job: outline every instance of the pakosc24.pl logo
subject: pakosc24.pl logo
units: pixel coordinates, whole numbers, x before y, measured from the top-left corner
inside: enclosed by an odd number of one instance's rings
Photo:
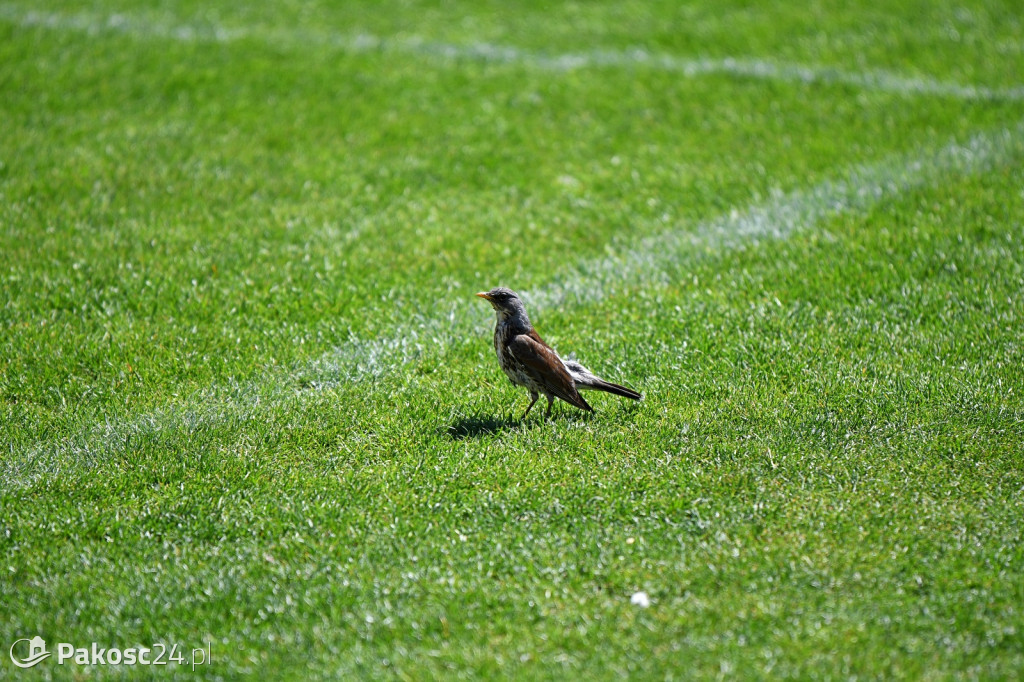
[[[191,666],[193,672],[196,667],[211,663],[212,645],[208,642],[206,648],[193,648],[187,658],[183,653],[187,649],[179,648],[177,644],[167,645],[160,643],[149,646],[140,646],[123,649],[115,648],[102,648],[93,642],[90,647],[77,647],[69,643],[61,642],[56,644],[56,657],[54,661],[61,666],[67,663],[82,665],[121,665],[128,666],[143,665],[164,666],[168,665]],[[47,649],[46,641],[40,636],[15,640],[10,649],[10,658],[14,665],[21,668],[31,668],[54,654]]]
[[[17,666],[23,668],[29,668],[34,666],[51,655],[47,651],[45,642],[39,635],[31,639],[22,639],[15,641],[11,648],[10,653],[12,662]],[[15,648],[22,642],[29,642],[27,657],[21,658],[17,657],[15,653]]]

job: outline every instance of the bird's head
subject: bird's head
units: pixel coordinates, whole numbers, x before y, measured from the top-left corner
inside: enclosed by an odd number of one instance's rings
[[[520,316],[526,320],[526,312],[522,302],[517,294],[509,288],[498,286],[487,292],[480,292],[475,295],[488,301],[494,309],[500,319]]]

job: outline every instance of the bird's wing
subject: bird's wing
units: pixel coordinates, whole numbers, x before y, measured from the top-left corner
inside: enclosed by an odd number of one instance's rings
[[[532,377],[548,389],[552,394],[581,409],[592,410],[576,389],[575,382],[554,350],[547,346],[534,330],[527,334],[521,334],[512,338],[508,344],[508,349]]]

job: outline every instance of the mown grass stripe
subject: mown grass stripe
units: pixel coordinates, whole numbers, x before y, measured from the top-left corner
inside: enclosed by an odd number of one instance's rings
[[[939,184],[951,178],[984,172],[1024,151],[1024,123],[1015,127],[976,135],[963,143],[955,143],[909,158],[902,157],[868,165],[856,165],[841,177],[802,191],[775,194],[769,200],[698,225],[695,229],[668,229],[603,258],[584,261],[542,288],[522,292],[529,306],[569,306],[594,302],[632,287],[671,284],[675,270],[698,257],[764,241],[783,239],[798,231],[806,231],[835,216],[864,210],[914,188]],[[335,350],[310,363],[287,372],[267,372],[259,381],[213,386],[194,395],[181,404],[174,404],[130,419],[83,427],[79,433],[51,442],[40,443],[5,460],[2,477],[6,485],[28,486],[42,477],[59,475],[61,471],[130,455],[133,439],[164,431],[194,433],[229,419],[239,423],[258,419],[272,401],[294,398],[296,385],[321,386],[356,381],[402,370],[429,346],[441,350],[489,334],[490,316],[466,300],[442,301],[429,309],[443,311],[438,317],[416,317],[413,297],[398,298],[392,313],[396,320],[417,320],[412,324],[395,325],[394,334],[378,339],[351,338]]]
[[[689,58],[651,52],[641,48],[626,50],[596,49],[582,52],[546,53],[481,42],[462,45],[437,42],[414,36],[387,38],[366,34],[350,34],[302,29],[263,29],[244,27],[226,27],[210,22],[189,24],[154,21],[124,13],[109,14],[44,12],[8,3],[0,5],[0,20],[23,27],[83,32],[92,35],[112,33],[185,42],[229,43],[247,39],[294,47],[313,45],[328,46],[351,52],[383,52],[431,57],[447,61],[470,60],[526,66],[553,72],[562,72],[592,68],[642,68],[662,70],[690,78],[721,74],[751,79],[809,84],[831,83],[908,96],[926,95],[968,100],[994,100],[1017,101],[1024,99],[1024,84],[999,88],[908,76],[885,70],[850,71],[834,67],[781,62],[765,59],[736,57],[716,58]]]

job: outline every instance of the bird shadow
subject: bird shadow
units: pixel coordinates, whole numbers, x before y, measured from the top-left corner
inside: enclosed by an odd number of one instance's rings
[[[537,428],[541,428],[546,424],[555,421],[585,421],[591,418],[590,414],[561,413],[556,411],[549,417],[535,417],[531,415],[526,419],[516,416],[475,415],[461,418],[445,429],[446,434],[456,440],[492,435],[505,430],[515,430],[522,431]]]
[[[447,435],[456,440],[479,437],[496,433],[522,424],[521,420],[509,416],[475,415],[459,419],[446,429]]]

